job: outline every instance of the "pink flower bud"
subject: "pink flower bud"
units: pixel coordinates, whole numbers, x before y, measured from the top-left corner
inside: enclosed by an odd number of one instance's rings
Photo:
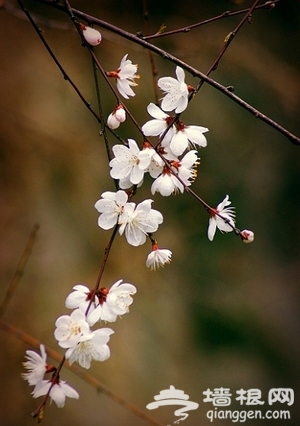
[[[113,130],[118,128],[120,126],[120,122],[116,117],[116,115],[113,111],[108,117],[107,122],[107,126],[111,129]]]
[[[250,243],[254,241],[254,233],[252,231],[248,230],[244,230],[242,231],[241,231],[240,235],[244,243]]]
[[[126,113],[122,105],[119,105],[116,110],[115,113],[116,119],[121,123],[125,121],[126,119]]]
[[[99,45],[102,39],[101,33],[93,28],[85,26],[86,25],[80,24],[80,29],[81,27],[82,33],[84,38],[90,45],[95,46]]]

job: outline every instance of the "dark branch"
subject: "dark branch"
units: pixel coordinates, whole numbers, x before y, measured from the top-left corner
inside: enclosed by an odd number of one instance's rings
[[[256,117],[275,129],[286,137],[294,144],[300,146],[300,138],[295,135],[279,124],[234,94],[226,87],[209,77],[205,74],[162,49],[144,40],[137,36],[111,24],[95,17],[73,8],[72,9],[73,15],[89,24],[93,24],[119,35],[122,37],[151,51],[181,67],[192,74],[195,77],[197,77],[224,94],[240,106],[248,111]],[[62,5],[53,0],[34,0],[39,2],[61,10],[68,13],[67,9]]]

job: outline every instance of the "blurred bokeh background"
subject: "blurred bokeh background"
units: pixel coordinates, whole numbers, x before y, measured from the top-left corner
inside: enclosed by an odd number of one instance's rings
[[[256,241],[248,246],[232,234],[216,234],[213,244],[206,237],[208,218],[204,208],[186,194],[164,198],[159,195],[151,196],[149,178],[138,192],[135,202],[154,197],[154,206],[164,214],[164,221],[157,234],[159,244],[174,251],[172,264],[157,272],[150,272],[144,264],[151,245],[133,248],[122,238],[117,236],[103,279],[103,285],[108,287],[121,278],[136,285],[138,290],[130,313],[111,325],[115,332],[110,341],[111,357],[104,363],[94,363],[90,372],[113,391],[145,411],[154,396],[171,385],[183,390],[200,406],[184,422],[186,426],[211,424],[205,413],[214,406],[203,402],[203,391],[221,387],[230,388],[233,397],[238,389],[261,389],[266,409],[291,409],[291,420],[276,420],[277,425],[299,426],[299,372],[300,182],[300,148],[206,84],[181,118],[187,123],[209,127],[207,148],[200,151],[201,163],[193,189],[213,207],[228,193],[237,213],[237,227],[253,229]],[[34,224],[39,223],[40,229],[24,274],[3,319],[59,351],[53,336],[55,318],[65,313],[64,300],[76,283],[94,286],[110,233],[97,227],[97,213],[93,206],[103,191],[114,189],[98,124],[60,73],[15,1],[2,2],[0,12],[0,150],[1,174],[0,243],[1,299],[5,295]],[[278,3],[274,9],[257,11],[234,40],[212,77],[225,86],[233,85],[236,94],[299,136],[300,78],[300,34],[299,1],[286,0]],[[91,61],[66,15],[30,0],[26,5],[30,11],[50,21],[50,25],[39,23],[51,48],[85,97],[97,109]],[[143,426],[144,422],[64,369],[61,376],[80,392],[79,401],[67,400],[65,409],[59,410],[54,404],[46,409],[44,425],[120,425]],[[27,344],[1,330],[0,371],[0,423],[6,426],[33,425],[30,414],[39,404],[29,396],[31,390],[20,376]],[[189,32],[152,41],[157,45],[205,73],[222,47],[226,35],[235,28],[241,16],[219,20]],[[139,64],[140,78],[135,97],[125,102],[141,125],[149,119],[145,106],[154,99],[148,51],[102,29],[103,42],[94,50],[105,70],[115,70],[125,52],[132,61]],[[178,1],[148,1],[149,33],[155,33],[163,23],[169,30],[195,23],[229,10],[252,6],[252,1]],[[71,5],[133,33],[144,30],[142,1],[118,2],[76,0]],[[267,407],[268,390],[279,387],[295,389],[295,404],[289,408],[285,403]],[[113,110],[116,101],[101,79],[101,94],[106,116]],[[169,407],[147,413],[163,424],[174,422],[173,409]],[[154,55],[158,76],[174,75],[175,66]],[[132,137],[143,142],[128,119],[117,131],[122,138]],[[247,420],[246,425],[274,424],[272,420]],[[215,425],[230,425],[232,421],[215,419]],[[187,75],[186,82],[195,85],[198,81]],[[231,409],[243,408],[233,399]],[[118,142],[110,135],[111,146]]]

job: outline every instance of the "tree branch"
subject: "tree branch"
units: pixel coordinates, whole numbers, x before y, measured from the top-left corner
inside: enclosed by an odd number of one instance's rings
[[[300,138],[292,133],[269,117],[261,112],[239,97],[232,93],[230,89],[188,64],[175,56],[160,48],[133,34],[100,19],[73,8],[71,8],[73,15],[89,24],[93,24],[110,31],[124,38],[149,50],[183,68],[194,76],[199,78],[214,88],[219,91],[260,120],[264,122],[282,134],[295,145],[300,146]],[[34,0],[36,1],[63,11],[68,13],[68,10],[62,5],[53,0]]]

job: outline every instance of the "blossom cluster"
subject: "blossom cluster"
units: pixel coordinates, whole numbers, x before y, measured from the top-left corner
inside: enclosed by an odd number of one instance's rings
[[[133,301],[132,295],[136,294],[136,286],[119,280],[109,289],[103,287],[96,291],[81,284],[75,285],[72,292],[67,297],[65,303],[66,307],[74,310],[70,315],[62,315],[55,322],[54,336],[60,347],[66,350],[65,357],[71,366],[75,361],[83,368],[89,369],[92,361],[106,361],[110,356],[110,350],[108,344],[110,337],[114,332],[111,328],[103,327],[94,330],[90,328],[98,322],[115,322],[118,316],[129,312],[129,307]],[[79,399],[79,394],[70,386],[60,379],[55,367],[46,363],[46,354],[45,347],[41,344],[40,349],[41,355],[31,350],[26,351],[27,360],[23,365],[29,371],[21,375],[34,389],[32,393],[34,398],[47,395],[60,407],[64,406],[66,397]],[[44,380],[45,373],[53,373],[50,380]]]
[[[134,186],[139,187],[143,184],[145,172],[149,174],[154,180],[151,186],[152,196],[157,192],[164,196],[169,196],[185,190],[197,177],[197,166],[201,163],[196,148],[202,148],[207,146],[207,141],[204,134],[208,132],[208,128],[196,125],[186,125],[178,116],[188,107],[190,94],[194,91],[193,87],[185,83],[185,74],[183,69],[177,65],[175,72],[177,78],[165,77],[158,79],[157,85],[164,93],[160,107],[151,102],[147,105],[147,110],[152,119],[143,124],[141,130],[145,138],[141,150],[135,140],[129,138],[126,144],[118,144],[111,147],[114,157],[109,164],[111,168],[110,173],[112,178],[118,180],[119,189],[126,190]],[[103,199],[110,198],[110,205],[101,199],[94,205],[101,214],[98,223],[103,229],[109,229],[118,223],[120,235],[124,232],[129,243],[136,246],[145,243],[145,235],[155,230],[148,231],[144,222],[140,227],[140,221],[134,218],[139,209],[132,208],[133,203],[119,204],[118,199],[114,199],[112,193],[103,193]],[[207,235],[212,242],[217,228],[222,232],[229,232],[236,230],[234,208],[230,206],[229,196],[227,194],[223,201],[215,208],[207,208],[210,217]],[[135,96],[130,86],[135,84],[137,68],[125,55],[122,60],[118,71],[109,72],[108,76],[117,78],[117,87],[123,97]],[[111,129],[117,129],[126,118],[126,113],[121,102],[108,117],[107,124]],[[250,230],[250,238],[247,231],[243,231],[239,233],[244,242],[253,242],[254,234]],[[148,257],[146,265],[151,264],[152,270],[161,266],[163,257],[151,254],[150,260],[154,255],[158,263],[154,267]],[[158,137],[155,144],[150,142],[149,138]],[[156,218],[155,231],[159,224],[158,213]],[[174,111],[175,115],[168,115],[169,111]],[[152,221],[149,215],[146,222]],[[121,197],[126,198],[123,192]],[[148,204],[151,200],[145,200]]]
[[[146,199],[137,204],[131,200],[137,189],[143,184],[146,172],[152,177],[151,194],[158,193],[165,197],[185,191],[197,177],[197,167],[200,163],[197,149],[207,147],[206,135],[208,128],[197,125],[186,125],[180,118],[180,114],[185,111],[194,92],[194,88],[185,82],[185,71],[177,65],[175,72],[177,77],[163,77],[158,79],[157,85],[163,92],[160,107],[150,101],[146,109],[152,118],[140,127],[143,140],[141,148],[134,139],[128,138],[126,142],[114,145],[111,150],[114,156],[109,162],[110,176],[118,182],[116,192],[104,191],[94,206],[99,213],[98,226],[106,231],[113,228],[124,236],[129,244],[136,247],[142,245],[149,237],[152,249],[146,260],[146,266],[155,270],[171,261],[172,253],[169,249],[159,247],[153,236],[163,222],[163,216],[159,211],[152,208],[153,199]],[[90,369],[92,361],[106,361],[110,356],[109,339],[114,332],[111,328],[100,325],[115,322],[118,317],[127,313],[137,290],[134,285],[118,280],[109,288],[101,287],[99,282],[93,290],[82,284],[75,285],[65,301],[66,308],[73,310],[70,315],[62,315],[56,319],[54,336],[61,348],[65,350],[64,358],[71,364],[76,362],[85,369]],[[40,345],[40,354],[30,350],[26,351],[26,360],[23,367],[28,371],[21,376],[33,387],[32,397],[49,396],[59,408],[64,406],[66,397],[78,399],[79,393],[60,378],[60,370],[47,362],[47,355],[44,345]],[[213,209],[204,203],[209,216],[208,239],[212,242],[217,228],[222,232],[236,231],[245,243],[253,242],[254,233],[248,230],[240,231],[235,227],[235,213],[227,194],[223,201]],[[135,80],[139,78],[137,72],[138,66],[132,63],[127,54],[123,56],[117,70],[106,72],[105,78],[114,78],[120,95],[127,100],[135,95],[133,88],[138,85]],[[114,131],[126,120],[128,110],[119,98],[117,104],[107,118],[107,127]],[[100,32],[83,24],[78,25],[84,42],[91,46],[100,45],[102,38]],[[53,374],[49,380],[45,380],[45,374]],[[99,328],[93,328],[99,323]]]
[[[31,350],[26,350],[26,361],[22,364],[28,371],[27,373],[23,373],[22,377],[27,380],[30,386],[34,386],[32,393],[33,398],[37,398],[49,394],[51,400],[55,401],[56,405],[60,408],[64,406],[66,397],[78,399],[79,395],[77,391],[70,386],[64,381],[60,380],[57,370],[53,365],[46,363],[47,355],[45,350],[45,346],[41,344],[40,347],[40,351],[41,355]],[[50,380],[44,380],[45,373],[53,373]]]

